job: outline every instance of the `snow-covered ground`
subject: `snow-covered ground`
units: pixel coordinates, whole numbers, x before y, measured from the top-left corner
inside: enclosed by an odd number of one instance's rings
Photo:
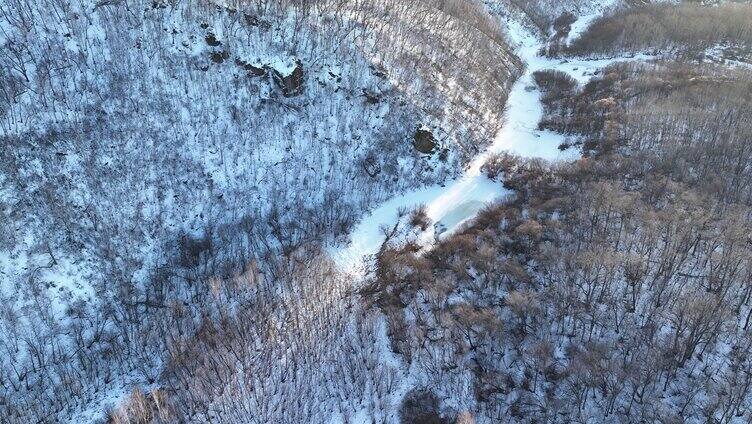
[[[510,94],[505,119],[505,124],[490,146],[470,163],[461,177],[446,184],[433,186],[400,195],[384,203],[361,220],[352,233],[350,242],[346,247],[333,248],[329,251],[339,267],[355,277],[362,276],[369,262],[378,251],[386,238],[384,230],[392,227],[399,218],[400,213],[424,205],[428,216],[435,225],[427,230],[419,240],[426,247],[437,237],[436,230],[440,228],[444,235],[449,234],[474,217],[486,204],[513,194],[497,182],[488,179],[482,169],[488,158],[500,152],[508,152],[527,158],[539,158],[550,161],[575,160],[581,153],[574,149],[562,151],[558,147],[565,141],[563,135],[536,129],[544,111],[540,99],[540,92],[533,81],[533,73],[545,69],[555,69],[569,74],[581,84],[586,83],[601,69],[615,62],[626,60],[648,60],[649,56],[622,57],[599,60],[565,60],[542,57],[537,54],[545,43],[517,21],[508,21],[507,26],[512,40],[518,47],[518,54],[526,64],[526,70],[515,84]],[[390,366],[400,369],[401,377],[392,396],[392,403],[396,405],[411,388],[418,386],[423,376],[414,363],[410,366],[401,363],[391,350],[386,328],[381,328],[376,336],[383,358]],[[598,15],[583,16],[573,27],[570,39],[577,38]],[[365,414],[359,414],[352,418],[354,423],[368,423],[372,420]],[[443,401],[449,404],[460,403],[461,394]],[[388,418],[396,420],[396,415]]]
[[[420,239],[424,246],[435,239],[437,228],[444,235],[449,234],[474,217],[485,205],[512,194],[499,184],[488,179],[481,169],[491,155],[507,152],[526,158],[539,158],[551,161],[577,159],[579,151],[572,149],[561,151],[558,147],[564,143],[564,136],[550,131],[541,131],[537,128],[543,112],[539,91],[533,82],[533,74],[538,70],[553,69],[566,72],[583,85],[601,69],[615,62],[625,60],[646,60],[648,56],[621,57],[595,60],[582,59],[570,60],[543,57],[538,54],[545,43],[517,21],[508,21],[507,27],[511,40],[518,46],[518,54],[526,64],[526,70],[513,87],[509,97],[504,126],[490,146],[470,163],[461,177],[442,185],[431,186],[403,194],[384,203],[362,220],[351,234],[351,241],[345,248],[332,248],[331,253],[338,265],[344,270],[357,273],[363,266],[363,260],[377,253],[385,238],[382,228],[394,225],[400,211],[411,210],[424,204],[428,216],[435,225],[425,232]],[[582,16],[574,25],[570,37],[576,38],[597,15]]]

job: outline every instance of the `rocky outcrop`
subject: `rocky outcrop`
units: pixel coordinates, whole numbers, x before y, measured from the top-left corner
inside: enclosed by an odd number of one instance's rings
[[[263,30],[267,30],[271,29],[271,24],[267,21],[254,14],[244,14],[244,18],[247,25],[254,27],[258,27]]]
[[[285,97],[293,97],[302,94],[304,86],[304,70],[302,62],[296,59],[294,68],[289,72],[283,72],[272,67],[272,75],[275,82],[282,91]]]
[[[210,58],[213,62],[218,64],[222,63],[230,57],[229,51],[221,50],[220,51],[216,51],[210,54]]]
[[[407,393],[404,398],[400,407],[400,424],[449,424],[449,420],[443,418],[440,413],[440,405],[439,400],[435,394],[428,390],[414,389]]]
[[[243,68],[247,72],[250,77],[262,77],[267,75],[267,70],[266,66],[256,66],[252,64],[239,59],[236,59],[235,61],[237,65]]]
[[[423,127],[419,127],[416,131],[414,136],[413,145],[415,149],[424,154],[429,154],[433,153],[437,145],[436,140],[433,134],[429,129]]]
[[[217,47],[221,45],[223,43],[216,38],[215,34],[214,34],[210,32],[205,37],[206,44],[212,47]]]
[[[379,94],[374,92],[367,89],[362,89],[363,95],[365,99],[366,104],[376,105],[376,104],[380,103],[381,99]]]

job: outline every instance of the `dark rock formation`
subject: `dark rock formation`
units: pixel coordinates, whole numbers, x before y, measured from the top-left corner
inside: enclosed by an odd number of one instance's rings
[[[205,38],[206,43],[210,46],[215,47],[220,46],[222,43],[216,37],[213,33],[208,33]]]
[[[271,68],[274,81],[283,92],[285,97],[294,97],[301,94],[303,92],[304,76],[304,71],[302,62],[296,60],[295,68],[289,74],[285,75],[276,69]]]
[[[235,61],[237,65],[241,67],[247,71],[249,76],[254,77],[262,77],[267,75],[267,69],[264,67],[258,67],[254,65],[239,59],[236,59]]]
[[[382,66],[378,65],[370,65],[370,68],[375,76],[382,79],[386,79],[388,78],[388,74],[386,69]]]
[[[374,105],[379,103],[380,101],[380,96],[377,94],[369,90],[365,89],[363,89],[363,95],[367,104],[371,104]]]
[[[267,30],[271,28],[271,24],[267,21],[262,19],[255,15],[251,14],[244,14],[245,21],[247,25],[260,28],[264,30]]]
[[[229,52],[225,51],[219,51],[211,53],[210,57],[213,62],[219,64],[219,63],[223,63],[225,60],[229,58]]]
[[[400,410],[400,422],[403,424],[448,424],[448,420],[441,417],[439,410],[439,401],[434,393],[430,391],[414,389],[406,394],[402,402]]]
[[[416,150],[420,152],[426,154],[432,154],[437,145],[435,138],[433,134],[430,130],[423,128],[418,128],[415,133],[414,138],[413,144]]]

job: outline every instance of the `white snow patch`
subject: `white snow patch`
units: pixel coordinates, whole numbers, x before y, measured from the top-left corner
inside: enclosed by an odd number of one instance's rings
[[[703,61],[713,63],[719,63],[724,64],[732,68],[740,68],[750,70],[752,70],[752,62],[743,61],[732,59],[727,57],[726,50],[735,47],[729,45],[719,44],[705,50],[704,55],[705,57]]]
[[[285,76],[291,75],[297,66],[297,59],[290,57],[284,57],[276,56],[274,57],[269,57],[261,59],[262,63],[277,71],[280,75]]]

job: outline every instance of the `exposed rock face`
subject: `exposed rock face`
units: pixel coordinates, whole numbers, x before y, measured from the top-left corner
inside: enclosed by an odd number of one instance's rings
[[[236,64],[241,67],[247,71],[250,77],[262,77],[267,75],[267,70],[264,66],[260,67],[236,58]]]
[[[414,389],[405,395],[400,410],[400,420],[401,424],[449,424],[448,420],[441,417],[439,410],[439,401],[435,394],[427,390],[422,390]]]
[[[208,33],[205,38],[207,45],[214,47],[220,46],[222,43],[216,37],[213,33]]]
[[[213,62],[218,64],[222,63],[227,59],[230,57],[229,52],[225,51],[217,51],[210,54],[210,57]]]
[[[229,58],[230,54],[227,50],[217,49],[211,49],[210,58],[213,62],[218,64],[222,63]],[[218,47],[222,45],[221,41],[219,41],[213,33],[210,32],[206,35],[205,40],[208,45],[212,47]]]
[[[251,64],[245,64],[244,67],[249,74],[249,75],[257,77],[267,76],[267,71],[268,70],[263,67],[258,67]]]
[[[383,66],[379,65],[370,65],[370,67],[374,75],[375,76],[381,79],[387,79],[388,75],[387,71]]]
[[[255,15],[251,14],[244,14],[245,21],[249,26],[258,27],[264,30],[268,30],[271,29],[271,24],[267,21]]]
[[[272,68],[272,73],[274,81],[282,90],[285,97],[294,97],[303,93],[303,83],[304,71],[302,62],[296,60],[294,69],[289,73],[285,75],[276,69]]]
[[[430,130],[421,127],[417,129],[414,138],[413,144],[416,150],[420,152],[426,154],[432,154],[437,145],[435,138],[433,134]]]

